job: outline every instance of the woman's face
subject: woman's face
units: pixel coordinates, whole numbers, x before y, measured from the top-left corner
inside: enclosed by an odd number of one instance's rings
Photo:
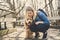
[[[29,17],[33,17],[34,15],[35,14],[31,11],[27,11],[27,13]]]

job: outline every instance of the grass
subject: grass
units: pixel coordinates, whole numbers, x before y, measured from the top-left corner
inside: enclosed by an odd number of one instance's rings
[[[11,29],[0,30],[0,36],[2,36],[13,32],[17,31],[16,28],[9,28]]]

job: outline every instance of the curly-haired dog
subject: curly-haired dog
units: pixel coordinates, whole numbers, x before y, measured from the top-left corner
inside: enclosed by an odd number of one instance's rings
[[[25,20],[25,24],[26,34],[26,38],[33,38],[33,31],[32,33],[29,27],[31,26],[29,26],[32,21],[32,18],[27,18],[26,22]]]

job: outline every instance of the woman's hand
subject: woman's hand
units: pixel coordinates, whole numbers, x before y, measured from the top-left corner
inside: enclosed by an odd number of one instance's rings
[[[36,24],[36,25],[44,23],[43,21],[39,21],[34,23]]]

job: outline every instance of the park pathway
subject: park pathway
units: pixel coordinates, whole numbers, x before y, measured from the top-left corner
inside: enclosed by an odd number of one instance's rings
[[[0,37],[0,40],[24,40],[25,36],[25,31],[23,30],[26,30],[22,27],[15,28],[17,29],[17,32],[15,32],[5,35],[2,37]],[[50,28],[48,31],[48,40],[60,40],[60,36],[59,33],[60,35],[59,29]],[[40,37],[39,36],[39,38],[40,38]]]

